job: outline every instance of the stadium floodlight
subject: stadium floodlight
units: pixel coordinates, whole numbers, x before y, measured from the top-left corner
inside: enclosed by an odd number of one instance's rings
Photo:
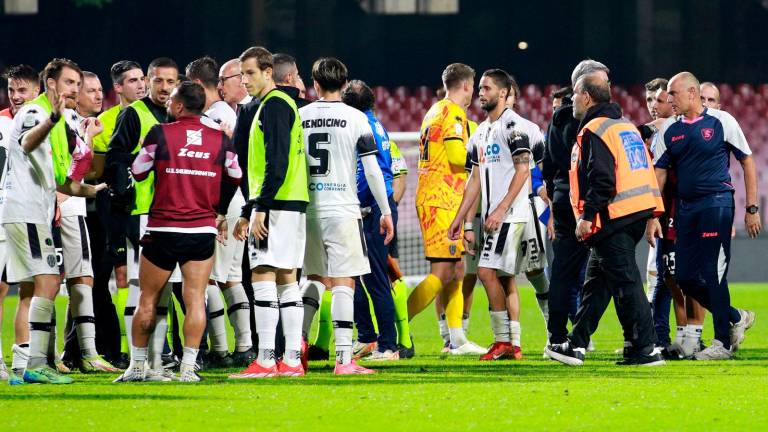
[[[5,14],[10,15],[33,15],[37,14],[39,9],[38,0],[4,0],[4,10]]]

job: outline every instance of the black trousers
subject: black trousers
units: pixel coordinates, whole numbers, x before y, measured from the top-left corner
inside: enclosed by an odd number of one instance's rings
[[[570,205],[555,204],[552,209],[556,238],[553,242],[553,260],[551,266],[551,274],[548,303],[549,307],[549,319],[547,325],[551,343],[562,343],[567,340],[568,330],[567,326],[572,295],[573,285],[579,283],[580,275],[587,261],[589,250],[584,244],[576,239],[575,234],[576,222]],[[607,306],[607,301],[603,308]]]
[[[96,336],[96,346],[98,353],[110,360],[119,358],[121,349],[120,331],[118,317],[108,286],[114,263],[107,251],[107,246],[105,226],[97,212],[88,212],[86,218],[91,248],[91,257],[94,274],[93,298]],[[72,322],[71,313],[68,308],[65,330],[64,360],[71,361],[77,363],[80,358],[80,350],[75,327]]]
[[[649,302],[643,290],[642,280],[635,258],[635,247],[645,233],[646,221],[642,219],[626,226],[602,238],[592,246],[588,260],[583,298],[570,339],[574,347],[585,348],[597,327],[609,300],[613,298],[616,311],[624,333],[625,340],[631,342],[635,352],[647,354],[653,350],[657,340]]]

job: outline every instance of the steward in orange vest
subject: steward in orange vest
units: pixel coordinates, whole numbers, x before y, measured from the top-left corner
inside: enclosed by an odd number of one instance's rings
[[[584,287],[585,294],[567,343],[547,345],[545,353],[551,358],[566,365],[583,365],[586,348],[607,306],[606,297],[612,297],[625,337],[624,359],[617,364],[624,365],[661,365],[665,362],[655,347],[657,340],[649,303],[644,293],[641,276],[635,258],[636,246],[645,233],[646,219],[664,211],[650,155],[637,129],[621,117],[621,108],[611,102],[609,83],[601,76],[587,75],[580,78],[574,87],[574,117],[581,120],[577,141],[572,150],[570,177],[570,197],[577,223],[575,236],[590,245],[590,254],[587,263]]]
[[[591,232],[581,238],[590,237],[591,243],[621,227],[641,219],[660,216],[665,210],[655,175],[651,157],[638,130],[633,124],[622,118],[620,109],[617,105],[608,103],[592,106],[582,121],[576,143],[572,149],[570,176],[570,198],[575,217],[592,223]]]

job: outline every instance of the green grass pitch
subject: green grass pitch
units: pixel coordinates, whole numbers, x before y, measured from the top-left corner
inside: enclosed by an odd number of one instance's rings
[[[521,286],[524,360],[481,363],[475,358],[440,358],[440,343],[433,309],[425,310],[413,323],[417,353],[415,359],[373,366],[380,372],[374,376],[334,377],[330,364],[315,361],[305,378],[234,381],[225,379],[230,370],[204,371],[201,384],[112,384],[113,375],[73,375],[77,383],[67,386],[28,385],[14,388],[0,382],[0,431],[157,431],[307,430],[359,431],[574,430],[761,430],[768,422],[768,284],[732,284],[733,304],[754,309],[758,318],[733,362],[674,362],[658,368],[616,367],[614,350],[623,344],[620,329],[612,307],[608,310],[594,338],[598,352],[589,354],[585,366],[573,369],[541,358],[546,333],[531,287]],[[492,341],[484,293],[478,286],[469,337],[482,345]],[[3,353],[9,366],[13,313],[17,299],[12,297],[6,300],[3,324]],[[59,298],[58,323],[63,323],[64,299]],[[705,325],[705,340],[712,338],[711,322]]]

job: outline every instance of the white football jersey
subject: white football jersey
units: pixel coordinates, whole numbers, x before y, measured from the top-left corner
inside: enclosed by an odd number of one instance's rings
[[[491,212],[495,210],[506,195],[515,172],[513,157],[522,152],[532,152],[525,129],[518,123],[519,116],[510,109],[506,109],[493,124],[487,119],[479,125],[476,131],[470,138],[472,146],[471,163],[479,168],[482,198],[482,219],[485,220]],[[526,181],[507,212],[504,222],[528,222],[530,181]],[[535,164],[532,157],[530,163],[531,169]]]
[[[237,119],[237,115],[234,109],[224,101],[220,100],[213,103],[200,119],[202,124],[217,130],[222,130],[222,126],[227,126],[229,130],[234,130],[235,124]],[[243,206],[246,204],[241,189],[238,187],[231,201],[226,214],[227,218],[232,218],[239,217]]]
[[[5,183],[8,165],[9,147],[10,137],[13,127],[13,119],[0,114],[0,223],[1,221],[5,197]],[[0,240],[5,240],[5,233],[1,226],[0,228]]]
[[[23,223],[46,224],[52,223],[54,212],[56,184],[53,170],[51,145],[48,137],[33,151],[29,153],[24,152],[21,145],[21,139],[33,127],[47,120],[49,116],[41,107],[35,104],[25,104],[15,116],[9,144],[8,173],[6,179],[6,198],[3,210],[3,223]]]
[[[366,114],[341,102],[319,100],[303,107],[299,111],[302,120],[304,144],[309,167],[309,191],[310,201],[307,210],[307,218],[343,217],[360,218],[360,205],[357,194],[356,170],[358,157],[377,153],[377,148]]]
[[[222,126],[226,126],[230,130],[234,130],[235,125],[237,118],[236,112],[232,109],[230,105],[223,101],[220,100],[213,103],[201,118],[201,122],[205,125],[218,130],[222,130]]]

